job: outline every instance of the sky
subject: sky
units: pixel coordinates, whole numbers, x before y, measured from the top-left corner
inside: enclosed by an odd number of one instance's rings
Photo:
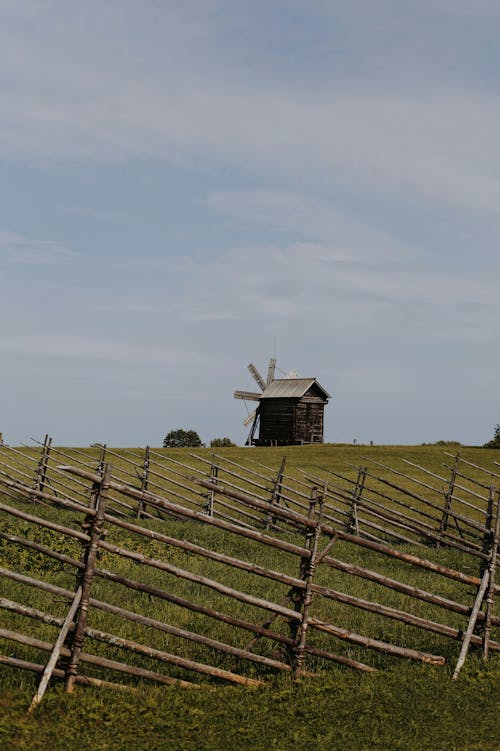
[[[325,411],[325,441],[410,445],[446,439],[479,445],[490,439],[499,420],[500,180],[500,0],[349,0],[85,0],[0,0],[0,429],[7,443],[19,444],[49,433],[56,444],[83,446],[99,441],[118,446],[159,445],[172,428],[195,429],[205,443],[222,435],[244,444],[246,406],[232,397],[235,389],[254,390],[248,362],[265,373],[270,356],[276,355],[279,376],[295,368],[300,377],[315,377],[332,397]]]

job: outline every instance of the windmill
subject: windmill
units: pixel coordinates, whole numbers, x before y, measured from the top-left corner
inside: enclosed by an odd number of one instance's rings
[[[270,358],[266,381],[252,362],[248,368],[260,391],[234,391],[234,397],[241,400],[258,402],[257,408],[244,419],[244,426],[252,425],[245,445],[267,446],[288,445],[295,445],[307,443],[322,443],[324,430],[324,409],[330,398],[330,394],[321,386],[315,378],[300,378],[294,370],[279,378],[275,378],[276,358]],[[257,426],[259,430],[256,438]]]
[[[271,357],[269,362],[266,381],[253,363],[248,364],[248,369],[259,388],[261,392],[254,392],[238,390],[234,392],[234,398],[246,401],[254,401],[259,402],[265,389],[274,381],[276,366],[276,358]],[[259,423],[260,416],[259,405],[242,421],[245,427],[251,424],[250,432],[244,445],[251,445]],[[297,378],[297,372],[292,370],[284,376],[287,379]]]
[[[253,401],[260,402],[261,395],[266,388],[274,379],[276,364],[276,359],[271,357],[269,363],[266,382],[256,367],[252,362],[248,366],[248,370],[257,384],[260,390],[259,392],[242,391],[238,390],[234,392],[234,398],[246,401]],[[242,421],[245,427],[251,424],[250,432],[244,445],[251,445],[259,422],[259,407],[257,407]]]

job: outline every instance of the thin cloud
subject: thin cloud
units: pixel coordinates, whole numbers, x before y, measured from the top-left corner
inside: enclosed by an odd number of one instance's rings
[[[230,14],[225,24],[222,20],[228,3],[216,3],[211,13],[192,3],[187,12],[159,12],[166,25],[167,42],[157,36],[155,26],[129,4],[117,29],[113,30],[114,3],[107,12],[99,5],[102,31],[96,28],[91,11],[58,15],[54,30],[52,13],[39,13],[33,4],[18,11],[12,5],[0,49],[0,59],[11,83],[4,88],[2,107],[3,134],[0,153],[4,159],[29,160],[121,162],[138,158],[155,159],[192,168],[226,165],[262,179],[305,182],[326,188],[349,189],[371,197],[375,193],[411,203],[438,204],[478,212],[496,213],[500,198],[500,158],[497,147],[497,124],[500,119],[500,101],[494,86],[490,92],[434,76],[415,81],[410,97],[404,84],[370,86],[354,80],[349,86],[319,80],[316,87],[291,75],[281,80],[272,80],[265,86],[250,76],[234,81],[229,69],[219,70],[215,61],[221,34],[229,37],[232,23],[237,29],[246,18]],[[381,26],[403,16],[409,32],[414,13],[402,14],[392,2],[384,4]],[[144,69],[135,70],[123,38],[127,38],[144,64]],[[138,21],[152,41],[149,45],[133,33]],[[335,8],[346,24],[361,13],[359,7],[350,14]],[[21,48],[11,41],[10,25],[24,41]],[[89,59],[88,45],[104,52]],[[452,11],[437,16],[453,21]],[[385,38],[376,39],[379,54]],[[78,23],[80,27],[77,41],[73,30]],[[36,18],[36,25],[19,21]],[[182,66],[173,65],[182,54]]]
[[[51,240],[34,240],[15,232],[5,230],[0,232],[0,259],[10,264],[17,264],[29,266],[53,266],[68,262],[77,258],[80,254],[69,248],[63,242]]]
[[[72,205],[62,205],[57,208],[67,214],[88,217],[94,219],[109,221],[115,221],[119,220],[130,219],[130,214],[124,211],[108,210]]]
[[[205,364],[205,358],[196,352],[153,345],[149,346],[131,343],[121,340],[95,337],[87,335],[52,332],[45,332],[34,335],[27,333],[12,337],[6,334],[0,338],[0,350],[6,354],[15,354],[33,357],[58,358],[69,360],[90,360],[126,364],[137,362],[146,363],[150,366],[162,366],[172,369]]]

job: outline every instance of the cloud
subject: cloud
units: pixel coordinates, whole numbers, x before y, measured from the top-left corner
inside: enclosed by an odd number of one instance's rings
[[[121,211],[100,209],[85,207],[74,205],[62,205],[58,207],[63,213],[87,217],[100,220],[109,220],[109,221],[129,219],[131,217],[127,212]]]
[[[496,324],[500,311],[496,279],[480,272],[473,274],[408,264],[390,263],[373,257],[367,264],[356,253],[351,257],[344,248],[308,243],[291,243],[287,245],[270,245],[231,249],[213,261],[201,264],[202,272],[194,275],[182,294],[196,301],[195,314],[208,320],[213,313],[222,319],[225,311],[234,320],[247,320],[250,313],[256,321],[285,322],[290,326],[305,320],[313,320],[330,330],[356,326],[376,327],[381,317],[386,319],[386,326],[401,325],[408,317],[421,332],[428,330],[433,338],[447,338],[451,331],[461,331],[461,338],[472,338],[480,332],[480,338],[490,340],[496,337]],[[177,308],[177,316],[191,318],[190,311]]]
[[[63,242],[51,240],[34,240],[17,233],[5,230],[0,232],[0,259],[12,264],[20,264],[28,266],[53,266],[73,260],[79,256],[77,252],[69,248]]]
[[[232,45],[235,62],[222,67],[223,47],[233,32],[254,29],[255,17],[241,8],[231,14],[228,3],[213,3],[208,10],[198,3],[189,3],[184,11],[152,5],[138,13],[134,3],[126,3],[118,15],[118,4],[90,4],[74,13],[50,13],[29,2],[20,9],[11,4],[4,27],[0,59],[7,81],[3,94],[0,157],[5,159],[63,161],[86,160],[104,162],[145,158],[195,168],[228,165],[241,169],[249,176],[352,191],[367,195],[389,195],[394,200],[446,206],[496,214],[500,199],[500,157],[497,147],[497,124],[500,118],[500,100],[495,89],[488,91],[432,75],[415,82],[409,95],[403,82],[368,87],[359,80],[346,83],[332,67],[333,82],[320,76],[315,86],[285,71],[279,80],[268,76],[267,82],[245,74],[244,62]],[[420,12],[403,14],[389,1],[375,14],[378,20],[373,41],[380,56],[388,34],[397,37],[390,23],[404,23],[406,45],[422,34],[421,25],[412,33],[412,20],[422,20]],[[334,18],[340,17],[343,28],[368,10],[365,2],[347,14],[336,4]],[[314,32],[320,32],[324,10],[310,19]],[[452,23],[455,17],[448,7],[438,17]],[[432,49],[444,48],[445,39],[432,37]],[[290,12],[304,14],[304,6],[296,2]],[[333,24],[323,42],[335,40]],[[483,2],[483,12],[493,12],[493,5]],[[394,41],[390,63],[395,66]],[[55,12],[60,4],[48,2]]]
[[[368,262],[397,259],[401,262],[414,258],[418,249],[415,244],[410,246],[367,220],[362,214],[340,200],[330,200],[318,194],[261,188],[256,188],[249,190],[225,190],[213,191],[205,200],[206,205],[217,212],[247,223],[302,236],[309,244],[309,252],[324,255],[324,260],[346,262]],[[317,242],[322,243],[335,243],[335,247],[329,245],[326,250]]]
[[[55,332],[19,333],[15,337],[4,334],[0,339],[0,351],[7,355],[17,355],[33,357],[58,358],[67,360],[108,362],[133,366],[140,363],[149,367],[163,367],[172,370],[206,364],[205,358],[197,352],[154,345],[142,345],[121,340],[96,337],[88,335]]]

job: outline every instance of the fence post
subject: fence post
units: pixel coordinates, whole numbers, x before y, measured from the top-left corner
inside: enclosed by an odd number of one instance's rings
[[[483,535],[482,553],[488,554],[492,545],[493,529],[493,521],[495,501],[495,485],[490,485],[489,489],[485,523],[486,530]]]
[[[85,567],[78,577],[82,592],[76,620],[75,628],[72,635],[71,653],[66,670],[66,678],[65,689],[67,693],[72,693],[78,669],[86,627],[89,606],[91,587],[100,541],[103,536],[103,523],[112,469],[111,464],[106,464],[96,499],[95,514],[88,517],[84,522],[84,527],[88,530],[90,539],[85,544],[82,560]]]
[[[142,493],[146,493],[148,489],[149,476],[150,458],[150,448],[148,444],[145,449],[145,453],[144,457],[143,468],[141,476],[141,485],[140,489]],[[138,519],[142,518],[144,511],[145,503],[143,499],[141,499],[138,504],[136,517]]]
[[[284,473],[286,462],[286,455],[284,455],[279,469],[277,475],[276,479],[273,484],[273,487],[269,503],[269,511],[267,516],[265,529],[268,531],[274,523],[274,516],[272,512],[273,506],[278,505],[281,499],[281,495]]]
[[[204,507],[205,513],[210,517],[214,517],[214,512],[215,490],[209,489],[207,493],[206,500]],[[215,455],[212,453],[212,457],[210,469],[209,480],[212,484],[217,485],[218,479],[219,466],[215,462]]]
[[[494,602],[495,588],[495,579],[498,554],[498,550],[500,539],[500,489],[497,494],[496,513],[496,517],[491,541],[490,554],[490,559],[488,567],[489,571],[489,578],[488,587],[486,595],[486,608],[483,638],[483,658],[487,661],[489,652],[489,643],[492,625],[492,615]]]
[[[295,643],[292,649],[293,655],[293,671],[294,677],[299,677],[302,671],[302,666],[307,636],[309,611],[313,600],[312,586],[315,573],[318,548],[321,535],[321,528],[323,513],[323,509],[327,491],[327,483],[325,482],[321,495],[318,495],[317,488],[313,488],[314,493],[311,497],[308,519],[312,519],[316,516],[314,528],[308,527],[306,534],[306,546],[310,552],[310,556],[301,560],[300,577],[304,582],[305,586],[303,590],[295,592],[295,611],[301,612],[302,618],[299,624],[294,624],[293,635]]]
[[[367,471],[367,467],[362,468],[360,467],[358,471],[358,475],[355,486],[352,493],[349,516],[346,525],[346,531],[355,534],[359,536],[358,504],[361,499],[365,484]]]
[[[44,490],[47,479],[48,464],[52,439],[46,433],[41,451],[40,459],[37,466],[33,487],[34,492],[31,498],[31,502],[36,502],[36,491],[44,492]]]
[[[445,495],[443,512],[438,531],[438,538],[436,541],[436,547],[440,547],[441,543],[441,539],[446,531],[447,530],[449,515],[451,508],[458,470],[459,460],[459,454],[458,451],[451,469],[451,474],[448,489]]]

